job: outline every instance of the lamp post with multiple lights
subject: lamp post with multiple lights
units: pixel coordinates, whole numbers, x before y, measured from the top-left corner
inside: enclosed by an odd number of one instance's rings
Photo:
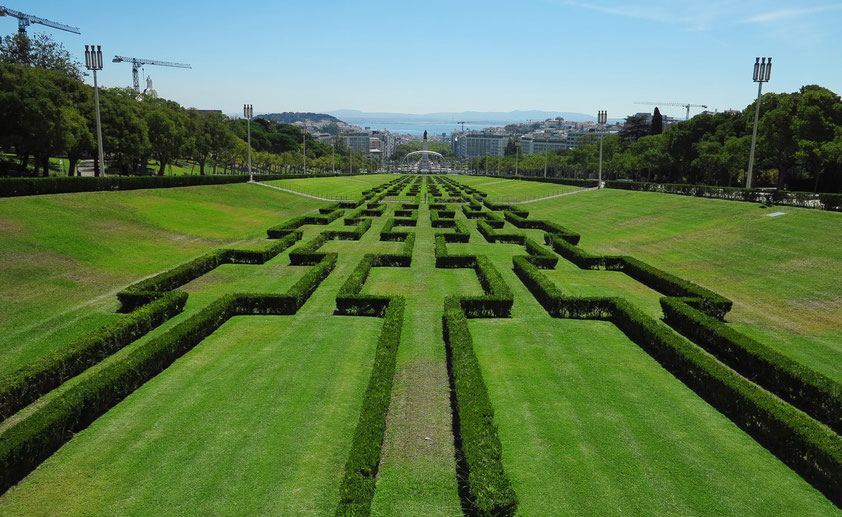
[[[607,122],[607,110],[603,110],[598,112],[598,121],[599,143],[599,159],[598,182],[598,188],[602,188],[602,179],[603,157],[603,143],[604,127]]]
[[[101,46],[97,45],[95,50],[93,45],[85,45],[85,65],[87,69],[93,72],[93,76],[95,91],[95,108],[97,128],[99,166],[99,175],[104,177],[105,167],[102,137],[100,111],[97,76],[97,71],[103,69],[103,61],[102,57]]]
[[[253,116],[253,106],[250,104],[244,104],[244,116],[247,120],[247,132],[248,154],[248,163],[249,181],[253,183],[252,162],[251,154],[250,131],[250,122]]]
[[[772,67],[772,57],[757,57],[754,65],[753,74],[753,81],[758,83],[758,89],[751,146],[748,169],[746,179],[746,188],[752,188],[753,180],[753,170],[756,144],[760,107],[760,101],[762,93],[762,84],[769,81]]]

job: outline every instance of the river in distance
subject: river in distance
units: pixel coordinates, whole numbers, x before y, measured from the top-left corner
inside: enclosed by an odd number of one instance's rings
[[[356,125],[364,128],[369,127],[373,130],[387,130],[392,133],[416,135],[422,135],[425,130],[431,135],[440,135],[443,133],[447,135],[454,131],[458,131],[462,129],[462,125],[457,123],[440,120],[423,120],[401,121],[392,119],[386,120],[378,120],[373,118],[355,117],[348,117],[341,119],[347,123]],[[501,127],[512,122],[494,121],[489,121],[482,123],[473,123],[464,125],[465,130],[478,130],[490,127]]]

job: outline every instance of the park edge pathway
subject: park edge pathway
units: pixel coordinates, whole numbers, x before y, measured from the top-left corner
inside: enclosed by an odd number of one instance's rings
[[[288,193],[305,197],[317,200],[332,202],[345,201],[341,199],[335,199],[322,197],[300,192],[292,190],[277,186],[271,185],[264,183],[256,181],[250,181],[250,183],[282,191]]]
[[[534,199],[516,202],[506,203],[512,205],[517,205],[542,201],[564,196],[586,192],[591,191],[598,190],[598,187],[592,187],[590,188],[582,189],[574,191],[561,193]]]
[[[250,183],[282,191],[288,193],[323,201],[333,202],[344,201],[343,199],[326,198],[296,191],[256,181],[250,181]],[[597,186],[574,191],[561,193],[528,200],[506,203],[512,205],[518,205],[542,201],[569,195],[598,190]]]

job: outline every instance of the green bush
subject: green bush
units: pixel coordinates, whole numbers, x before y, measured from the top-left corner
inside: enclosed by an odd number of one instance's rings
[[[514,515],[518,505],[516,494],[503,467],[502,448],[494,421],[494,413],[474,350],[472,339],[460,298],[448,297],[444,302],[443,330],[448,359],[448,371],[455,400],[454,426],[456,437],[459,475],[466,487],[471,508],[466,513],[473,515]]]
[[[592,319],[608,319],[663,366],[717,409],[728,417],[837,504],[842,503],[842,438],[824,425],[741,375],[698,346],[680,336],[661,323],[637,309],[625,300],[616,298],[567,298],[533,265],[523,257],[514,257],[515,273],[552,316]]]
[[[117,321],[109,324],[25,366],[0,380],[0,420],[4,419],[60,385],[65,380],[75,376],[149,332],[182,311],[188,295],[182,292],[170,292],[164,294],[159,298]]]
[[[454,224],[455,232],[439,232],[435,233],[436,236],[441,235],[446,242],[457,243],[465,243],[469,242],[470,236],[470,232],[460,220],[454,220]]]
[[[283,295],[226,295],[162,334],[140,345],[118,360],[103,364],[83,373],[74,383],[55,397],[48,399],[36,409],[0,432],[0,493],[21,479],[69,439],[144,383],[168,367],[174,361],[207,337],[232,316],[250,314],[294,314],[336,265],[337,254],[327,254],[317,266],[312,268]]]
[[[461,268],[474,267],[476,263],[476,256],[463,254],[450,254],[446,244],[446,238],[442,233],[434,235],[435,243],[434,251],[435,259],[435,264],[436,268]]]
[[[209,176],[118,176],[96,177],[52,177],[0,178],[0,197],[7,197],[52,194],[98,191],[107,191],[164,188],[227,184],[247,182],[249,177],[244,175],[224,176]]]
[[[403,297],[391,297],[385,310],[383,326],[379,337],[371,374],[364,397],[359,420],[356,426],[340,489],[340,500],[336,512],[336,516],[355,515],[368,515],[375,490],[376,478],[379,467],[388,411],[390,403],[398,349],[400,341],[405,308],[405,301]]]
[[[301,231],[293,231],[263,250],[243,250],[229,249],[215,250],[186,263],[131,285],[117,294],[118,299],[121,303],[121,312],[129,312],[158,298],[163,293],[177,288],[211,271],[222,264],[233,263],[262,264],[277,255],[301,238]]]
[[[743,376],[751,380],[834,429],[837,433],[842,432],[842,385],[808,367],[802,365],[724,324],[720,321],[697,310],[690,305],[694,299],[664,297],[661,301],[666,323],[690,339]]]

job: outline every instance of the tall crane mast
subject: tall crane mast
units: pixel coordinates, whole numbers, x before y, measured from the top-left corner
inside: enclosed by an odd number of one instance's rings
[[[123,62],[132,63],[133,85],[136,92],[140,93],[140,84],[138,70],[145,65],[151,65],[162,66],[192,69],[191,65],[187,64],[170,62],[148,59],[130,57],[118,56],[116,55],[111,61],[115,63]]]
[[[39,24],[53,28],[81,35],[80,28],[63,24],[11,9],[4,6],[0,6],[0,16],[10,16],[18,19],[18,32],[24,34],[26,33],[26,27],[33,24]]]
[[[690,116],[690,107],[700,107],[706,109],[709,107],[707,105],[684,103],[668,103],[648,102],[642,101],[640,102],[635,102],[635,104],[651,105],[658,106],[671,106],[682,107],[686,108],[686,120],[689,120]]]

